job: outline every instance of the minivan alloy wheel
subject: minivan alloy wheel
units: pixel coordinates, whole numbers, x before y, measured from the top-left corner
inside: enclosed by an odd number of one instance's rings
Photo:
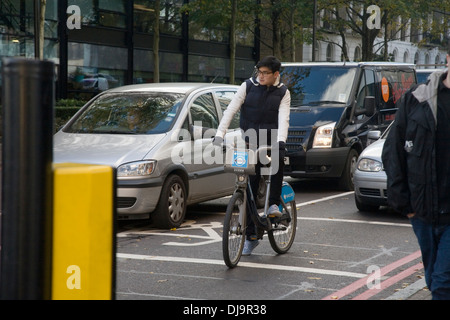
[[[183,188],[179,183],[174,183],[171,187],[168,202],[168,208],[169,214],[172,220],[175,221],[179,221],[184,215],[185,200],[185,196]]]
[[[183,179],[176,174],[168,176],[163,186],[158,204],[154,212],[150,216],[152,221],[157,228],[167,229],[178,228],[182,223],[185,217],[186,212],[187,196],[186,188]]]

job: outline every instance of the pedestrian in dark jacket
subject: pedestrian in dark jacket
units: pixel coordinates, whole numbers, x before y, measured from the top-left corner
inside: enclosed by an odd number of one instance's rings
[[[398,110],[395,121],[387,138],[384,146],[382,158],[388,179],[388,204],[405,215],[410,219],[421,249],[425,272],[426,282],[434,300],[450,300],[450,77],[447,70],[442,70],[431,74],[426,84],[417,85],[407,92],[397,104]],[[446,61],[450,63],[450,49]]]

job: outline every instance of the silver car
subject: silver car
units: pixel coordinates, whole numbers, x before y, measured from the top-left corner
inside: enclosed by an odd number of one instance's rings
[[[377,211],[380,206],[387,206],[387,177],[383,167],[382,158],[382,152],[386,138],[390,130],[391,124],[381,136],[380,131],[371,131],[368,136],[368,140],[376,140],[363,151],[359,157],[354,174],[355,196],[355,202],[359,211]]]
[[[230,195],[234,191],[235,175],[224,172],[223,163],[213,151],[212,140],[223,112],[237,91],[239,86],[192,83],[167,83],[126,86],[107,91],[97,96],[79,111],[54,137],[54,163],[82,163],[108,165],[114,167],[117,173],[117,211],[119,219],[136,219],[150,216],[153,223],[162,228],[176,228],[184,221],[187,205]],[[235,118],[225,139],[232,140],[240,136],[239,120]]]

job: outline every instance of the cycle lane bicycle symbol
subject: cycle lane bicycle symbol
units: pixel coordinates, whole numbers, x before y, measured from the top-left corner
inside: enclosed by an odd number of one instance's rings
[[[222,230],[223,226],[222,222],[211,222],[203,224],[198,224],[194,221],[187,221],[179,228],[171,231],[153,230],[135,230],[125,231],[118,234],[118,238],[124,238],[128,236],[149,236],[147,235],[156,236],[175,237],[181,240],[178,241],[171,241],[163,243],[161,245],[168,246],[193,247],[207,245],[222,241],[222,236],[214,229],[218,229]],[[199,230],[206,235],[196,234],[199,232],[187,233],[191,231],[197,231]],[[186,242],[186,238],[190,240],[195,239],[200,241]]]

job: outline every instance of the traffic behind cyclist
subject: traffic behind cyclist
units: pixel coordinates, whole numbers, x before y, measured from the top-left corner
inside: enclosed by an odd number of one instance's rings
[[[271,158],[278,156],[279,169],[273,172],[270,189],[269,207],[268,216],[282,216],[279,209],[283,178],[285,149],[289,125],[291,97],[289,90],[281,81],[280,74],[281,62],[273,56],[268,56],[261,60],[256,66],[257,71],[255,76],[244,82],[224,113],[223,117],[214,140],[214,145],[221,145],[225,134],[235,114],[241,110],[240,124],[246,143],[256,143],[256,147],[263,146],[272,146]],[[252,220],[248,218],[247,236],[242,255],[250,255],[253,250],[260,243]],[[261,165],[259,162],[256,166],[256,175],[250,177],[250,182],[253,195],[257,194],[261,176]],[[252,141],[252,137],[256,137],[256,141]]]

